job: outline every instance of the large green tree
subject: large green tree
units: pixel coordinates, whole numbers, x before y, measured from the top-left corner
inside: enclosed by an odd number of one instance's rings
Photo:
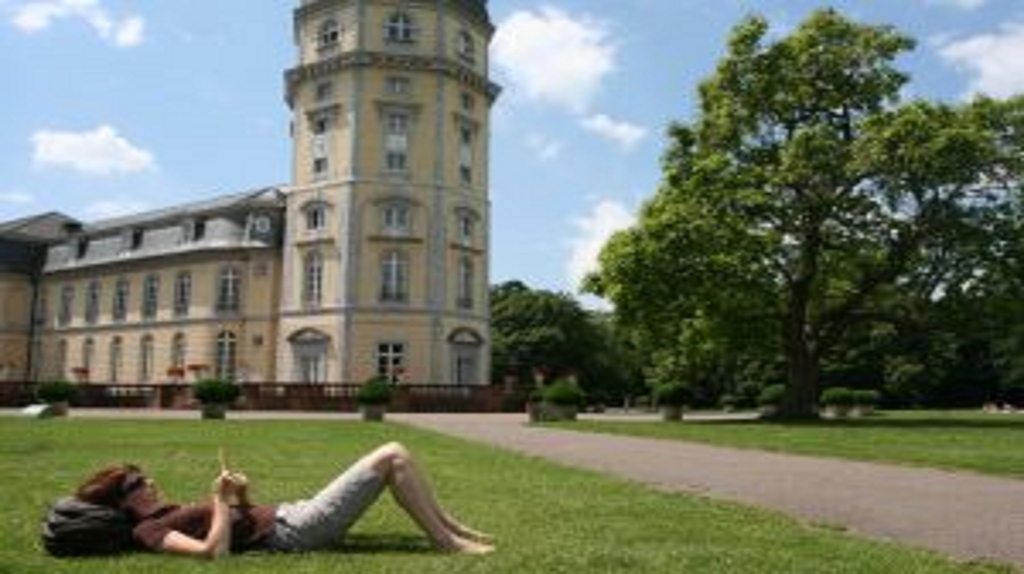
[[[817,11],[789,35],[773,41],[764,18],[750,17],[735,28],[715,73],[700,86],[700,110],[693,122],[672,125],[662,187],[643,210],[637,226],[616,235],[602,251],[600,271],[591,278],[589,289],[612,300],[624,320],[648,333],[649,340],[670,346],[683,339],[687,325],[697,320],[720,348],[739,352],[776,352],[783,357],[788,390],[784,416],[814,416],[823,360],[855,325],[868,321],[898,324],[915,321],[927,304],[976,280],[977,255],[989,245],[993,220],[1015,191],[1021,142],[1015,128],[1020,106],[986,100],[958,106],[924,102],[900,103],[900,92],[909,78],[895,67],[895,60],[914,43],[890,27],[854,23],[833,10]]]

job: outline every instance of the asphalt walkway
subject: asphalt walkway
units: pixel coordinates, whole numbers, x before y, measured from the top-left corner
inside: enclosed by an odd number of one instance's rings
[[[673,441],[634,438],[535,427],[524,424],[525,415],[394,415],[393,420],[473,441],[481,442],[564,464],[586,468],[671,491],[693,492],[774,509],[811,522],[840,526],[857,534],[928,548],[963,559],[990,559],[1015,564],[1024,571],[1024,481],[962,473],[716,447]]]

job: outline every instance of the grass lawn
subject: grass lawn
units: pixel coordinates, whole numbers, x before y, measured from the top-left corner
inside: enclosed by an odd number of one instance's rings
[[[248,572],[255,571],[301,573],[347,571],[373,574],[403,572],[451,574],[457,572],[518,573],[662,572],[739,573],[880,573],[1011,572],[1011,568],[989,564],[962,564],[929,552],[849,536],[841,532],[801,523],[771,512],[696,497],[666,494],[632,484],[392,424],[318,421],[129,421],[65,420],[33,421],[0,417],[0,508],[0,573]],[[436,484],[441,501],[467,522],[498,536],[498,552],[484,557],[454,556],[434,552],[389,498],[360,521],[339,551],[304,555],[247,555],[230,558],[214,566],[185,558],[145,554],[86,560],[59,560],[46,557],[38,542],[39,520],[46,506],[101,463],[135,461],[156,478],[170,499],[187,501],[201,499],[217,469],[217,447],[224,446],[234,467],[250,475],[256,500],[287,500],[310,495],[357,455],[386,440],[401,440],[417,453]]]
[[[902,412],[886,412],[862,419],[786,423],[761,421],[695,421],[679,423],[639,422],[602,422],[580,421],[567,427],[576,430],[689,441],[726,446],[861,460],[881,461],[946,469],[970,471],[1024,479],[1024,415],[1009,415],[943,411]]]

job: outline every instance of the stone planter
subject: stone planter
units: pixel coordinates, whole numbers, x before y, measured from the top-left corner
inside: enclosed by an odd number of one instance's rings
[[[205,420],[222,420],[226,418],[227,405],[223,403],[203,403],[200,408],[201,412],[201,418]]]
[[[544,408],[542,404],[538,402],[530,402],[526,404],[526,413],[528,414],[529,422],[534,423],[543,421],[544,417]]]
[[[382,422],[384,421],[387,408],[386,405],[380,404],[364,404],[359,406],[362,420],[368,422]]]
[[[566,405],[542,404],[543,414],[543,419],[551,421],[577,421],[578,407],[574,405]]]
[[[57,417],[66,417],[69,412],[69,401],[56,401],[48,403],[49,407],[50,416]]]
[[[678,422],[683,419],[684,407],[680,405],[663,405],[661,408],[661,416],[663,421],[668,422]]]
[[[827,405],[824,410],[824,416],[828,419],[845,419],[850,418],[853,408],[852,406],[844,405]]]

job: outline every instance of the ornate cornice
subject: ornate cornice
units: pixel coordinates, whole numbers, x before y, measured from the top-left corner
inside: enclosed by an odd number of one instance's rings
[[[362,51],[345,53],[323,60],[293,68],[285,72],[286,98],[289,106],[294,106],[295,94],[298,84],[328,76],[341,71],[370,67],[439,73],[444,75],[487,95],[491,103],[500,95],[501,87],[484,76],[451,59],[431,56]]]

